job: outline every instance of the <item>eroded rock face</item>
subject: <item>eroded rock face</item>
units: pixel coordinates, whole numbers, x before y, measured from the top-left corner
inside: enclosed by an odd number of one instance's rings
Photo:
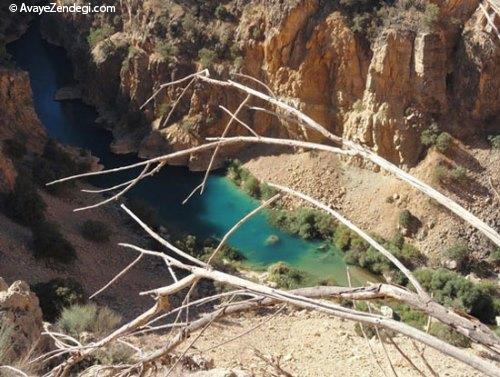
[[[0,119],[0,140],[12,138],[21,133],[26,137],[27,146],[35,150],[40,150],[42,147],[46,138],[45,131],[35,111],[33,103],[32,94],[29,76],[27,72],[14,69],[7,69],[0,66],[0,106],[1,110]]]
[[[11,160],[0,150],[0,192],[5,192],[11,190],[14,186],[17,175],[16,170]]]
[[[455,69],[451,78],[454,104],[468,114],[475,122],[475,127],[484,127],[489,130],[495,130],[498,134],[500,121],[500,50],[497,39],[490,33],[485,32],[483,25],[485,21],[483,14],[479,8],[466,24],[458,48]],[[472,132],[462,125],[464,132]]]
[[[417,162],[421,149],[419,141],[420,133],[429,123],[430,116],[439,116],[445,112],[447,104],[445,76],[446,78],[444,43],[437,34],[425,33],[416,35],[409,31],[388,30],[376,41],[373,50],[373,56],[368,71],[365,90],[362,98],[353,107],[347,117],[343,130],[344,137],[357,140],[371,147],[381,155],[395,163],[413,165]]]
[[[45,131],[34,109],[30,82],[28,73],[19,70],[3,68],[0,68],[0,146],[4,140],[15,138],[24,140],[28,149],[37,152],[41,151],[46,139]],[[0,150],[0,191],[7,191],[13,188],[17,174],[14,165],[4,151]]]
[[[35,294],[30,291],[28,284],[22,281],[16,281],[9,287],[1,277],[0,280],[0,331],[8,333],[10,347],[7,350],[3,362],[12,362],[18,360],[33,348],[39,341],[43,330],[42,313],[40,308],[38,299]]]
[[[119,116],[113,127],[115,151],[139,151],[141,156],[150,156],[200,144],[207,137],[221,135],[229,119],[219,108],[221,104],[233,111],[245,97],[240,93],[202,84],[191,85],[164,128],[163,121],[182,89],[182,85],[167,88],[143,109],[138,110],[162,82],[178,79],[202,68],[196,49],[216,39],[241,53],[241,71],[262,80],[281,98],[296,106],[334,133],[361,142],[394,163],[411,166],[416,164],[421,154],[420,133],[436,120],[446,129],[459,137],[461,123],[471,123],[468,133],[479,133],[499,120],[499,50],[493,35],[483,32],[477,0],[434,0],[440,10],[440,20],[434,27],[410,26],[404,21],[380,28],[377,39],[367,41],[353,31],[347,13],[335,4],[318,0],[233,0],[224,5],[235,15],[231,21],[222,21],[209,12],[203,15],[204,28],[195,32],[187,24],[189,9],[184,3],[168,1],[167,19],[146,1],[132,10],[137,15],[132,22],[126,13],[120,15],[120,22],[108,20],[106,14],[91,18],[62,15],[53,20],[61,32],[54,38],[69,50],[77,64],[79,79],[88,80],[86,97],[101,109],[118,108]],[[259,133],[274,136],[289,133],[312,140],[321,140],[321,136],[311,132],[306,133],[289,123],[285,129],[276,119],[261,113],[243,111],[239,116]],[[117,26],[116,32],[93,48],[87,60],[80,58],[88,47],[86,40],[91,28],[111,24]],[[228,79],[234,66],[233,57],[222,57],[210,68],[213,75]],[[188,156],[177,162],[198,169],[206,169],[205,157]],[[220,153],[218,163],[242,146]],[[196,32],[201,33],[203,42],[189,44]],[[166,45],[158,50],[158,41]],[[176,54],[176,59],[169,59],[169,54]],[[235,129],[233,133],[247,131]]]

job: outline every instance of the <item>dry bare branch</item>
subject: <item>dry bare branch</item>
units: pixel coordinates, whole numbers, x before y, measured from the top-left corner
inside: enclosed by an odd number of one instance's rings
[[[308,116],[299,110],[278,99],[272,97],[256,90],[231,80],[225,81],[218,80],[205,76],[197,76],[201,80],[219,86],[236,88],[247,94],[252,95],[280,108],[295,116],[309,128],[324,136],[324,137],[349,149],[394,175],[435,200],[478,229],[498,246],[500,246],[500,235],[491,227],[461,206],[457,203],[430,186],[407,173],[398,167],[372,151],[350,140],[344,139],[331,133],[318,123]]]
[[[268,299],[322,312],[341,318],[372,325],[377,325],[400,333],[456,359],[490,376],[500,376],[500,371],[491,363],[477,356],[449,344],[428,334],[403,323],[377,315],[349,309],[333,303],[297,295],[296,293],[283,291],[252,282],[220,271],[207,269],[184,264],[161,253],[141,248],[134,245],[122,244],[122,246],[133,249],[146,254],[155,255],[165,259],[169,259],[173,266],[186,270],[197,276],[251,291],[260,294]],[[177,337],[164,347],[154,352],[151,356],[144,359],[145,362],[150,362],[162,356],[183,340],[185,332],[193,329],[195,323],[199,324],[198,320],[193,322]],[[234,306],[226,308],[226,314],[232,309],[239,307]],[[202,318],[201,320],[212,320],[210,315]],[[208,322],[202,322],[203,326]]]
[[[267,183],[269,186],[302,199],[325,211],[331,215],[337,220],[352,230],[388,259],[405,275],[415,288],[419,294],[421,296],[425,299],[430,299],[430,298],[418,281],[413,275],[410,270],[403,265],[396,257],[370,236],[350,221],[345,218],[336,211],[321,202],[302,193],[287,187],[268,182]]]
[[[240,227],[252,217],[266,207],[277,200],[281,196],[278,194],[272,197],[264,202],[256,208],[250,212],[241,219],[231,228],[226,233],[221,240],[216,248],[207,261],[208,265],[213,259],[220,251],[224,245],[231,235],[235,233]]]
[[[89,299],[90,300],[92,299],[101,293],[105,290],[115,282],[122,276],[125,274],[142,259],[143,255],[141,253],[137,258],[128,265],[121,271],[112,279],[105,285],[97,291],[90,296]]]
[[[205,185],[212,168],[214,161],[219,150],[221,145],[219,143],[215,148],[211,157],[200,188],[200,195],[204,192]],[[250,99],[252,96],[248,95],[241,103],[238,107],[235,112],[231,117],[224,130],[220,138],[225,138],[225,137],[229,130],[234,120],[241,110]]]

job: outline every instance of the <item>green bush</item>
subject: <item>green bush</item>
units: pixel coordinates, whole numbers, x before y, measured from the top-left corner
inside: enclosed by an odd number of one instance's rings
[[[413,217],[410,211],[406,209],[402,211],[401,211],[399,215],[399,225],[404,228],[410,228],[412,224],[412,221]]]
[[[217,19],[223,20],[227,18],[229,14],[228,10],[227,9],[223,4],[219,4],[216,8],[214,14]]]
[[[426,3],[425,8],[423,15],[422,21],[424,26],[425,26],[432,29],[437,23],[439,19],[440,14],[440,10],[438,6],[436,4],[432,3]]]
[[[246,258],[238,249],[225,245],[227,246],[223,246],[222,250],[220,252],[220,257],[229,261],[240,262],[246,260]]]
[[[301,271],[297,269],[291,267],[283,262],[278,262],[268,267],[269,280],[276,283],[279,288],[292,289],[298,287],[302,283],[305,278],[305,274]]]
[[[451,146],[453,141],[452,137],[449,133],[445,132],[441,132],[437,123],[433,122],[428,129],[424,130],[421,135],[421,140],[422,144],[429,147],[431,146],[435,146],[437,150],[443,153],[447,151]]]
[[[438,136],[440,131],[439,132],[439,127],[437,123],[433,122],[429,127],[429,128],[423,131],[421,135],[421,140],[422,144],[429,147],[435,145]]]
[[[260,195],[260,198],[263,200],[267,200],[271,198],[275,195],[277,194],[277,190],[265,183],[260,183],[259,191]]]
[[[401,249],[405,244],[405,240],[403,235],[399,232],[395,232],[395,233],[390,242],[394,245],[399,249]]]
[[[452,246],[445,251],[445,257],[451,260],[456,262],[459,269],[462,270],[469,258],[470,252],[468,246],[464,243],[457,243]]]
[[[259,182],[255,177],[251,176],[243,183],[242,188],[244,192],[251,196],[255,197],[259,197],[260,195],[260,186]]]
[[[202,68],[211,68],[217,58],[217,53],[214,51],[207,48],[202,48],[202,49],[198,51],[198,57],[200,61]]]
[[[436,184],[441,184],[446,182],[449,172],[447,168],[441,165],[436,165],[438,166],[435,166],[432,172],[432,176],[433,180]]]
[[[98,363],[102,365],[110,365],[131,364],[135,351],[130,347],[121,343],[115,342],[106,347],[100,349],[96,352],[95,356]]]
[[[44,320],[50,322],[54,322],[59,316],[63,308],[78,304],[83,304],[85,301],[85,293],[83,287],[74,278],[57,278],[46,282],[41,282],[33,285],[31,289],[38,297],[42,311]]]
[[[243,168],[241,163],[239,160],[235,159],[236,160],[231,160],[228,166],[226,174],[227,178],[229,179],[237,185],[240,186],[250,175],[249,171],[248,170]]]
[[[38,259],[43,258],[51,259],[52,260],[63,263],[69,263],[76,259],[76,253],[74,248],[69,241],[66,240],[59,230],[57,224],[50,222],[41,222],[32,227],[33,241],[33,251],[34,257]]]
[[[92,49],[100,42],[104,40],[110,36],[115,33],[115,31],[113,27],[108,25],[106,25],[100,28],[91,28],[89,34],[87,38],[87,41],[89,45]]]
[[[335,224],[333,219],[327,214],[319,210],[302,207],[292,211],[286,210],[280,210],[274,209],[268,211],[268,217],[269,221],[272,225],[280,228],[289,233],[297,235],[302,238],[307,239],[331,239],[335,231]]]
[[[400,247],[396,246],[393,252],[396,257],[408,268],[413,269],[417,267],[425,264],[427,260],[425,256],[414,246],[407,243],[405,243]]]
[[[423,329],[427,322],[427,316],[421,312],[412,309],[406,305],[398,304],[393,308],[395,313],[399,318],[403,322],[411,326],[421,329]]]
[[[105,242],[109,241],[111,235],[111,231],[108,225],[102,221],[96,220],[87,220],[82,224],[81,232],[82,236],[88,240],[96,242]]]
[[[500,135],[490,135],[489,137],[488,135],[488,140],[490,143],[492,148],[495,149],[500,149]]]
[[[122,318],[110,309],[106,307],[99,307],[93,304],[87,304],[85,305],[77,304],[63,309],[56,325],[65,333],[77,338],[83,332],[89,332],[99,337],[109,334],[121,322]]]
[[[488,260],[495,266],[497,267],[500,266],[500,248],[498,248],[496,249],[490,253]]]
[[[444,153],[449,150],[450,146],[451,148],[452,142],[453,140],[451,135],[450,134],[446,132],[441,132],[443,133],[440,133],[436,140],[435,147],[436,145],[437,150],[443,153]]]
[[[164,41],[159,43],[158,43],[155,49],[155,50],[161,57],[165,62],[171,62],[175,56],[179,54],[179,49],[174,45],[168,42]]]
[[[436,183],[441,184],[449,184],[453,183],[462,184],[466,183],[468,179],[468,173],[467,169],[461,166],[456,167],[451,169],[445,166],[439,165],[434,168],[432,175],[433,175],[433,179]]]
[[[499,314],[492,297],[499,296],[494,287],[488,284],[475,284],[470,281],[458,273],[442,268],[435,270],[426,268],[414,271],[416,277],[427,291],[433,293],[435,300],[444,305],[464,310],[469,314],[477,318],[485,323],[494,323],[495,316]]]
[[[277,192],[276,190],[265,183],[260,182],[245,168],[243,168],[241,162],[238,160],[232,160],[228,165],[226,173],[226,177],[230,180],[236,185],[242,188],[244,192],[251,196],[255,197],[257,199],[266,200],[274,196]]]
[[[461,166],[459,166],[454,168],[449,172],[449,176],[454,182],[462,184],[466,182],[468,178],[468,174],[467,169]]]
[[[6,196],[5,205],[6,214],[15,221],[25,225],[32,226],[44,220],[46,205],[42,198],[38,193],[32,182],[26,174],[21,173],[17,177],[13,190]]]
[[[339,224],[336,228],[334,234],[334,242],[337,247],[341,250],[346,251],[350,248],[351,241],[356,235],[346,226],[342,224]]]
[[[78,339],[80,333],[85,331],[90,332],[95,322],[97,314],[97,306],[90,304],[85,305],[73,305],[63,309],[60,316],[57,321],[57,325],[61,331]]]
[[[141,220],[149,226],[153,228],[157,228],[160,222],[157,211],[145,201],[141,199],[137,198],[132,198],[127,200],[127,207]],[[135,224],[137,223],[134,220],[130,220]]]
[[[406,284],[407,280],[405,276],[384,256],[377,250],[367,244],[367,243],[355,236],[348,241],[347,252],[344,257],[346,263],[362,267],[375,274],[380,275],[389,275],[394,283],[402,285]],[[418,249],[407,243],[395,243],[391,241],[387,241],[380,237],[372,236],[379,243],[383,246],[403,263],[407,268],[412,269],[424,265],[426,261],[425,257]]]

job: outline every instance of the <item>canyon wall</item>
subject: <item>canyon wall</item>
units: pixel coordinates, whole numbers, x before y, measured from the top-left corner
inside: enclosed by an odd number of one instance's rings
[[[22,140],[28,150],[39,153],[42,149],[46,139],[45,131],[35,111],[33,103],[30,81],[28,73],[15,69],[0,67],[0,145],[3,140],[13,139]],[[6,191],[13,187],[17,173],[12,160],[7,155],[3,147],[0,151],[0,191]]]
[[[143,158],[203,143],[206,137],[220,135],[228,120],[219,108],[220,103],[234,111],[243,97],[239,92],[225,91],[199,83],[190,87],[168,123],[163,123],[182,87],[170,87],[142,111],[138,109],[161,84],[207,67],[215,77],[229,78],[236,71],[260,78],[281,98],[295,105],[334,133],[363,143],[394,163],[415,166],[421,157],[420,134],[432,123],[462,139],[491,132],[498,133],[500,106],[500,51],[495,34],[486,32],[477,0],[461,2],[441,0],[422,8],[413,8],[400,1],[391,7],[383,6],[378,14],[356,13],[341,5],[320,0],[270,1],[233,0],[221,7],[210,1],[196,7],[187,1],[150,1],[129,2],[121,7],[117,1],[117,14],[81,15],[61,14],[46,19],[44,32],[48,39],[65,47],[75,63],[77,76],[82,83],[87,100],[97,106],[115,134],[113,149],[117,152],[138,151]],[[240,117],[261,134],[283,135],[289,132],[304,138],[320,140],[319,135],[306,134],[290,125],[283,127],[272,117],[243,110]],[[176,162],[198,170],[206,167],[205,156],[191,157]],[[364,16],[372,19],[366,30],[355,26]],[[219,162],[239,149],[224,150]],[[243,128],[236,126],[232,133],[247,133]]]

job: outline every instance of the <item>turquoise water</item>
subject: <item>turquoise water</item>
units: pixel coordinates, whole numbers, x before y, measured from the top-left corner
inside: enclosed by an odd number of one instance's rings
[[[94,109],[79,101],[56,102],[52,99],[57,89],[63,86],[74,84],[71,65],[63,49],[48,44],[42,40],[36,21],[22,38],[8,45],[8,50],[21,68],[29,72],[34,96],[35,108],[49,135],[63,142],[88,149],[108,168],[136,162],[137,158],[131,155],[116,155],[110,152],[111,134],[95,124],[96,114]],[[258,205],[257,201],[244,194],[222,175],[216,173],[209,179],[207,189],[203,196],[195,195],[184,207],[181,203],[194,187],[201,182],[202,174],[193,173],[182,167],[166,167],[157,175],[144,181],[127,195],[144,199],[157,209],[161,218],[170,228],[203,237],[212,236],[220,238],[239,220]],[[308,272],[311,283],[320,279],[334,279],[339,284],[346,284],[345,264],[340,251],[321,242],[310,242],[287,234],[269,225],[264,212],[255,216],[238,230],[229,240],[229,244],[239,249],[248,259],[247,263],[253,267],[263,268],[279,260]],[[96,186],[110,186],[128,179],[136,172],[128,172],[110,176],[101,177],[92,181]],[[353,284],[360,284],[371,277],[359,269],[352,269]],[[277,236],[279,241],[271,245],[265,241],[272,235]],[[89,195],[89,204],[94,200]]]

